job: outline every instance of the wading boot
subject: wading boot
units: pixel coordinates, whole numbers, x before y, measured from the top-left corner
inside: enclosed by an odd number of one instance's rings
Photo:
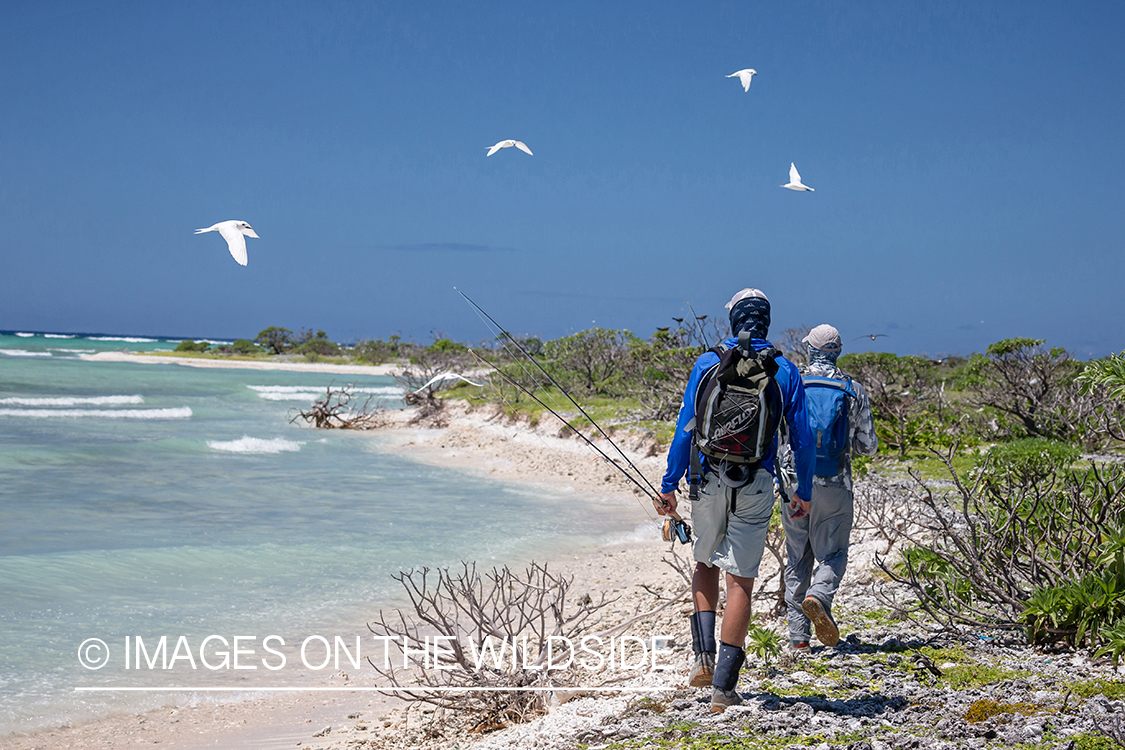
[[[735,690],[738,680],[741,667],[745,661],[745,654],[742,648],[721,642],[719,648],[714,675],[711,705],[711,713],[721,713],[728,707],[741,704],[742,700]]]
[[[802,605],[802,610],[815,626],[815,634],[818,640],[826,646],[836,646],[840,641],[838,627],[820,601],[814,597],[809,596],[804,599]]]
[[[693,665],[688,677],[688,685],[692,687],[704,687],[711,684],[714,674],[717,648],[714,636],[716,617],[715,611],[701,611],[693,614],[690,619],[693,650],[695,658]]]

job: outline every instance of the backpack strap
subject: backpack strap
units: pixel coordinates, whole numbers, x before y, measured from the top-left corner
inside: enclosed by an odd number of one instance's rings
[[[851,379],[841,380],[825,377],[806,375],[801,377],[805,387],[822,387],[840,390],[852,398],[858,398],[851,386]]]

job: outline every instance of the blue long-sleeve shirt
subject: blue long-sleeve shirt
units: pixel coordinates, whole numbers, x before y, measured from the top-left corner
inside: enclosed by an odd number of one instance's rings
[[[778,365],[776,380],[782,395],[785,416],[789,429],[789,443],[794,455],[798,481],[797,495],[806,500],[811,498],[815,461],[815,451],[806,413],[804,387],[798,368],[781,355],[775,357]],[[661,487],[661,492],[671,492],[675,490],[688,467],[693,444],[696,393],[704,373],[719,362],[719,355],[708,350],[697,359],[687,384],[675,431],[668,455],[667,468]],[[767,451],[761,465],[775,476],[776,434],[773,444]],[[755,338],[750,341],[758,352],[772,345],[768,341]],[[729,338],[723,344],[729,348],[737,345],[737,338]],[[701,457],[706,467],[706,458]],[[693,429],[686,429],[690,423]]]

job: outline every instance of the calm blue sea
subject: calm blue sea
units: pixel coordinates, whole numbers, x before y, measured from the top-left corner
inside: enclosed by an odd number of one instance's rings
[[[488,481],[447,468],[428,467],[387,451],[379,434],[315,430],[289,423],[291,411],[316,399],[330,381],[346,379],[393,408],[402,405],[393,378],[82,361],[79,353],[117,349],[171,349],[166,340],[14,333],[0,335],[0,735],[181,701],[183,694],[75,692],[75,687],[236,686],[288,685],[326,679],[336,669],[310,670],[298,664],[296,647],[311,634],[353,642],[378,609],[401,601],[401,587],[389,577],[398,570],[478,560],[483,566],[556,557],[565,550],[626,536],[645,520],[638,508],[538,488]],[[125,639],[140,635],[148,645],[167,635],[169,655],[181,635],[197,665],[182,657],[170,670],[124,668]],[[255,637],[241,642],[256,670],[208,669],[199,663],[202,640],[209,635]],[[105,667],[90,670],[79,664],[79,646],[91,637],[104,640],[110,656]],[[274,671],[264,668],[261,640],[268,634],[284,639],[287,667]],[[222,641],[211,641],[206,651],[212,664],[221,661]]]

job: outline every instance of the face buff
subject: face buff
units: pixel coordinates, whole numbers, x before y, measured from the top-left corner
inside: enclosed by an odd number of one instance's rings
[[[732,335],[736,336],[743,331],[748,331],[753,338],[763,339],[767,337],[770,324],[770,302],[762,297],[746,297],[735,304],[730,311],[730,319]]]
[[[818,349],[811,345],[807,345],[806,350],[808,361],[810,367],[818,365],[825,367],[836,367],[836,362],[840,352],[829,352]]]

